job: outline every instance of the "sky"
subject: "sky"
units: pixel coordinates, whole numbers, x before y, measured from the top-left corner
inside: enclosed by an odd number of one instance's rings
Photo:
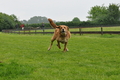
[[[32,17],[36,16],[40,16],[50,18],[57,21],[70,21],[75,17],[77,17],[81,20],[79,21],[85,21],[89,19],[85,18],[90,15],[88,13],[92,7],[97,6],[95,5],[102,6],[104,3],[104,6],[110,6],[108,5],[113,3],[116,4],[120,4],[120,0],[0,0],[0,12],[10,15],[12,14],[16,15],[19,20],[28,20]]]

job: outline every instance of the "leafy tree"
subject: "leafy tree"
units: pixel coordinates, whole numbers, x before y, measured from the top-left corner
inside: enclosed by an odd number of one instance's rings
[[[19,21],[17,17],[13,14],[11,15],[10,15],[14,20],[14,21],[18,22]]]
[[[90,11],[87,13],[91,16],[87,16],[87,18],[91,21],[96,24],[102,24],[100,25],[107,24],[113,24],[118,23],[118,22],[120,18],[120,12],[119,8],[120,6],[117,4],[110,4],[109,7],[105,7],[104,5],[100,6],[96,6],[92,7]]]
[[[106,7],[105,7],[103,4],[101,8],[101,6],[96,6],[92,7],[90,11],[87,13],[91,16],[87,16],[88,19],[92,21],[96,20],[102,17],[103,15],[106,16],[108,12]]]
[[[26,20],[22,20],[21,23],[26,24],[29,22]]]
[[[71,21],[74,22],[80,22],[79,18],[77,17],[76,17]]]
[[[120,9],[119,11],[120,5],[116,4],[110,4],[107,10],[108,10],[108,19],[109,23],[117,23],[115,22],[119,21],[120,17]]]
[[[26,24],[38,24],[44,22],[44,23],[48,23],[48,21],[46,17],[37,16],[33,16],[35,17],[31,17],[27,22],[26,20],[20,21]]]
[[[16,23],[13,17],[4,13],[0,13],[0,31],[3,29],[11,29],[15,28],[15,25]]]

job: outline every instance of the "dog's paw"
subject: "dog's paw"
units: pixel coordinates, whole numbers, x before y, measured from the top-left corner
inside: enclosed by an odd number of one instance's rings
[[[69,51],[69,49],[66,49],[66,51]]]
[[[50,49],[51,48],[48,48],[48,52]]]
[[[66,49],[64,50],[62,51],[65,52],[69,51],[70,50]]]

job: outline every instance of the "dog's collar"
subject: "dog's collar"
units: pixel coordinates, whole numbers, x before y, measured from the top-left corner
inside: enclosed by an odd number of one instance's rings
[[[61,34],[60,36],[65,37],[67,36],[67,34],[63,34],[65,35]]]

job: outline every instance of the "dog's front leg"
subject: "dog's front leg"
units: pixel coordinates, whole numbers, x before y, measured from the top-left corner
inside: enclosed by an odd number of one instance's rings
[[[48,49],[49,50],[50,50],[53,44],[53,41],[55,40],[52,40],[50,45]]]
[[[60,44],[60,43],[61,42],[57,41],[58,44],[57,45],[59,49],[61,49]]]
[[[68,51],[67,46],[67,42],[65,42],[64,47],[63,53],[64,52]]]

